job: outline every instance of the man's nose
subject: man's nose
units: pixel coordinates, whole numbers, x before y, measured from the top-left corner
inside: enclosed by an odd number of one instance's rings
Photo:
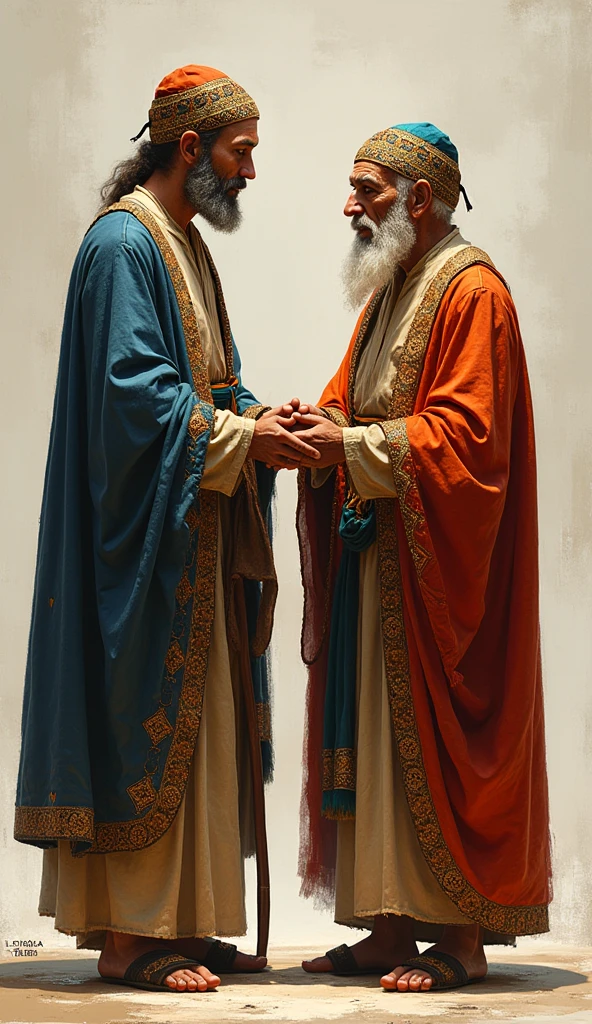
[[[255,179],[256,175],[253,159],[249,157],[250,158],[243,158],[243,163],[239,171],[240,176],[244,177],[250,180]]]
[[[363,207],[356,197],[354,193],[353,193],[348,196],[343,212],[345,216],[350,217],[357,215],[361,215],[365,212]]]

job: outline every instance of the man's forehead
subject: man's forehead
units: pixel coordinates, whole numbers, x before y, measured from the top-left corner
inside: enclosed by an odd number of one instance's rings
[[[226,140],[233,145],[238,145],[253,148],[258,145],[259,140],[257,128],[258,122],[256,118],[251,118],[227,126],[224,130]]]
[[[367,161],[360,161],[355,163],[350,177],[350,183],[355,186],[360,185],[365,183],[372,184],[379,187],[383,187],[389,183],[389,178],[388,169],[378,164]]]

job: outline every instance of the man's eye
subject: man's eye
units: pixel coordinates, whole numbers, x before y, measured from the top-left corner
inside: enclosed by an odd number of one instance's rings
[[[237,155],[242,156],[240,157],[244,156],[245,152],[245,150],[237,150]]]

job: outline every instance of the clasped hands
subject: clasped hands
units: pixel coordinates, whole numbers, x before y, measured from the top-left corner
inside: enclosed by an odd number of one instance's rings
[[[309,404],[301,403],[297,397],[287,404],[265,412],[257,419],[248,455],[274,469],[324,468],[345,461],[342,429],[322,414],[321,410]]]

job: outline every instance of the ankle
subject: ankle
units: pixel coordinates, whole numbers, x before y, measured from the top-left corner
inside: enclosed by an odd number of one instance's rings
[[[483,947],[482,928],[478,925],[470,925],[468,926],[445,926],[439,945],[452,946],[470,953],[476,952]]]

